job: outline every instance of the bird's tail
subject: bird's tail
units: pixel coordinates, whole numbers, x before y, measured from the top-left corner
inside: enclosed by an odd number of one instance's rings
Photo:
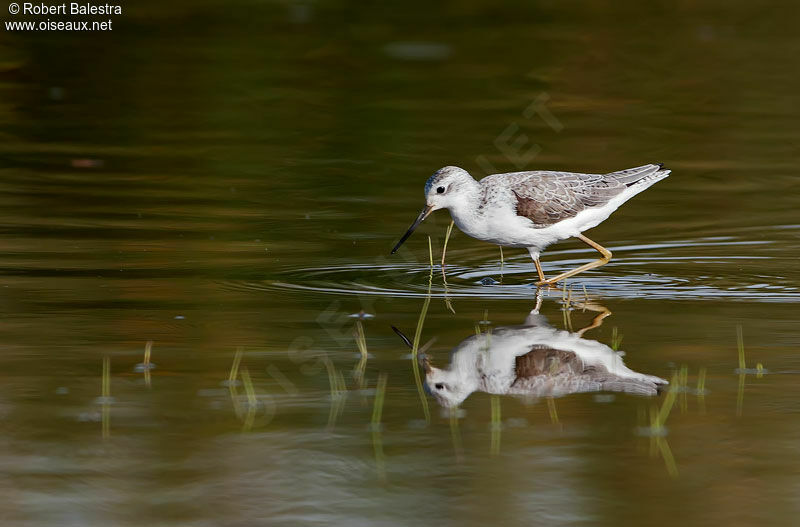
[[[607,177],[612,177],[623,183],[629,187],[636,185],[648,183],[648,186],[668,176],[672,172],[668,169],[664,168],[662,163],[650,164],[606,174]]]
[[[639,375],[635,377],[621,377],[613,376],[603,380],[601,383],[603,391],[609,391],[622,392],[635,395],[650,396],[654,396],[662,389],[669,384],[667,381],[658,377],[647,375]]]

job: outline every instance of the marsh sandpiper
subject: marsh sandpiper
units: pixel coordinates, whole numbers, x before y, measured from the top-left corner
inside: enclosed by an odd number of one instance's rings
[[[534,262],[539,278],[535,285],[550,285],[587,270],[604,265],[611,259],[613,253],[581,233],[598,225],[626,201],[669,175],[670,171],[659,163],[603,174],[592,174],[546,171],[530,171],[490,175],[477,182],[466,170],[453,166],[446,166],[435,172],[425,183],[426,206],[392,250],[394,254],[402,244],[433,211],[445,208],[449,210],[456,225],[466,234],[477,239],[508,247],[527,248]],[[599,252],[600,258],[549,279],[545,278],[539,259],[540,254],[548,245],[570,237],[577,237]]]

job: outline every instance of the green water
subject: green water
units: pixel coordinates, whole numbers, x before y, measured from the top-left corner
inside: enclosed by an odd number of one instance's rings
[[[476,2],[460,4],[180,3],[127,6],[109,34],[2,33],[0,44],[0,318],[3,340],[0,358],[0,453],[2,525],[487,525],[792,525],[798,514],[800,374],[797,157],[800,79],[795,19],[783,5],[588,3],[581,5]],[[392,257],[388,251],[423,206],[422,183],[436,168],[454,163],[481,177],[489,170],[553,169],[604,172],[663,161],[674,174],[632,200],[588,235],[615,252],[611,263],[570,280],[573,302],[589,299],[614,313],[584,337],[611,345],[615,327],[630,369],[670,379],[685,366],[688,375],[661,432],[650,428],[650,416],[668,397],[578,394],[548,400],[474,393],[454,419],[429,396],[420,399],[408,350],[390,325],[413,337],[429,288],[428,238],[438,263],[449,217],[439,211]],[[535,305],[534,268],[526,251],[498,248],[455,232],[448,245],[447,288],[436,264],[421,340],[437,365],[487,317],[480,330],[520,324]],[[596,257],[590,248],[569,240],[549,248],[541,259],[549,277]],[[542,312],[556,328],[584,328],[595,315],[574,305],[566,319],[561,289],[543,298]],[[363,311],[368,358],[360,388],[354,314]],[[372,425],[377,380],[387,376],[379,427]],[[741,325],[748,373],[738,376],[737,328]],[[150,340],[154,370],[137,367]],[[701,368],[707,373],[702,397],[696,390]],[[236,382],[227,382],[240,348]],[[103,394],[104,358],[111,367]]]

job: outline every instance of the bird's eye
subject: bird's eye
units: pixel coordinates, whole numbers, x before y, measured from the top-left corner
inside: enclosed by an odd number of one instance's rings
[[[442,390],[444,387],[445,386],[441,383],[437,383],[436,382],[435,387],[438,390]]]
[[[436,189],[437,193],[441,194],[445,192],[445,187],[444,187],[441,186]]]

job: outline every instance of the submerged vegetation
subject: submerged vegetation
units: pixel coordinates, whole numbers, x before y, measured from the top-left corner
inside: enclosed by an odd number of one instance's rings
[[[385,395],[388,378],[387,374],[383,372],[379,374],[376,387],[371,422],[372,440],[375,458],[376,468],[379,480],[386,481],[385,457],[383,449],[381,430],[381,422]]]
[[[103,439],[108,439],[110,436],[110,415],[111,393],[110,359],[110,358],[107,356],[103,358],[101,395],[102,415],[101,419],[102,425],[102,435]]]
[[[345,368],[338,368],[326,354],[320,359],[327,373],[330,403],[326,429],[330,432],[334,430],[346,407],[349,393],[354,390],[373,394],[370,422],[371,440],[377,476],[380,481],[387,481],[387,456],[384,450],[384,415],[387,404],[392,405],[387,398],[388,374],[382,370],[377,373],[373,391],[368,391],[368,337],[362,318],[358,317],[352,327],[353,340],[358,351],[358,358],[351,369],[352,385],[345,378]],[[689,394],[696,396],[698,414],[705,415],[708,377],[708,369],[700,366],[694,380],[690,380],[689,366],[683,363],[674,372],[669,384],[658,399],[652,399],[649,408],[649,424],[638,428],[639,434],[650,438],[650,454],[661,458],[670,477],[679,477],[678,465],[668,440],[669,434],[668,423],[676,405],[684,415],[689,412]],[[244,348],[238,347],[235,351],[224,384],[228,389],[235,416],[241,421],[241,432],[249,432],[254,429],[259,414],[267,414],[267,408],[249,368],[244,365]],[[420,345],[431,296],[426,295],[423,301],[412,341],[396,328],[392,328],[411,351],[412,371],[426,425],[434,423],[423,385],[422,364],[426,369],[430,359],[425,355],[434,341]],[[574,333],[582,335],[584,331],[598,327],[610,313],[607,309],[592,303],[584,291],[583,302],[574,302],[570,290],[562,289],[563,312],[567,314],[564,322],[566,330],[572,332],[571,310],[599,312],[589,325]],[[501,439],[505,425],[502,412],[502,395],[490,394],[489,453],[494,457],[502,454]],[[744,377],[748,375],[762,376],[765,372],[760,363],[753,369],[747,369],[742,326],[736,326],[739,386],[735,414],[742,416]],[[101,405],[102,438],[110,439],[111,374],[109,357],[103,357],[101,395],[98,401]],[[451,407],[445,416],[456,461],[463,461],[469,450],[464,445],[459,421],[465,417],[465,411],[459,407]],[[569,428],[571,418],[559,416],[554,397],[543,397],[550,422],[559,431]],[[488,352],[493,330],[489,318],[489,312],[485,309],[480,320],[475,323],[475,333],[485,341],[484,352]],[[145,344],[144,360],[134,368],[145,373],[145,386],[152,386],[148,374],[151,368],[152,340]],[[278,380],[286,393],[297,395],[297,390],[281,372],[273,371],[270,376]],[[611,330],[610,347],[618,351],[623,338],[615,325]],[[259,426],[267,424],[270,419],[261,419]],[[508,423],[516,423],[518,419],[508,417]]]
[[[424,391],[420,370],[419,359],[418,361],[419,348],[423,327],[430,303],[433,274],[433,259],[431,241],[430,237],[428,237],[429,252],[431,268],[428,283],[428,291],[423,302],[415,332],[412,344],[411,355],[412,368],[417,389],[424,415],[426,423],[430,423],[431,416],[427,398]]]

